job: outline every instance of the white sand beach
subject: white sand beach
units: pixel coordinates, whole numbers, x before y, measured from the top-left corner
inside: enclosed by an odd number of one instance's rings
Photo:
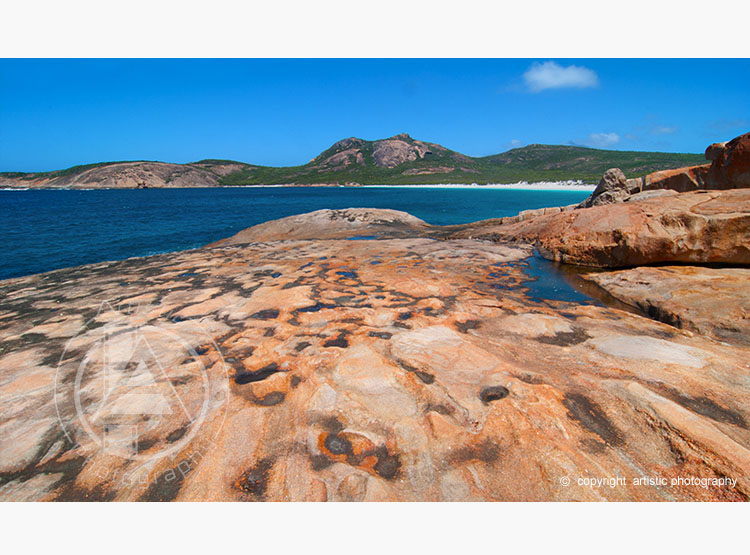
[[[430,184],[408,185],[369,185],[361,186],[366,188],[375,187],[408,188],[427,188],[431,189],[435,188],[452,189],[497,189],[520,190],[571,191],[584,191],[589,192],[594,190],[597,185],[584,183],[580,181],[531,182],[532,183],[522,181],[510,184],[489,184],[485,185],[473,184]]]

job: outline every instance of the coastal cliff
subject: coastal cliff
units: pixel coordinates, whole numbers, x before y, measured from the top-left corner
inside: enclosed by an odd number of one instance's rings
[[[747,188],[649,196],[639,192],[608,204],[551,209],[510,221],[497,220],[450,227],[431,226],[407,213],[388,210],[326,210],[261,224],[202,249],[62,270],[0,282],[0,393],[5,407],[0,419],[0,500],[400,500],[750,500],[750,344],[750,269],[746,267],[750,206]],[[558,273],[553,288],[542,285],[534,248],[547,258],[599,266]],[[592,487],[592,480],[618,480],[619,487]],[[590,291],[595,297],[581,302],[579,291]]]

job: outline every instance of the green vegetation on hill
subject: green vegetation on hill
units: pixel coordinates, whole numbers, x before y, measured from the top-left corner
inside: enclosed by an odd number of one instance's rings
[[[435,145],[421,158],[404,162],[392,168],[376,165],[373,154],[375,141],[364,141],[357,150],[361,155],[361,161],[351,160],[345,165],[325,164],[334,156],[348,150],[338,143],[305,165],[289,167],[251,167],[230,174],[219,180],[222,185],[353,183],[365,185],[383,184],[510,183],[521,181],[579,180],[595,183],[608,168],[619,167],[629,177],[638,177],[655,171],[705,163],[703,155],[602,150],[572,146],[532,145],[492,156],[473,158]],[[414,142],[409,137],[406,142]]]
[[[693,154],[605,150],[573,146],[533,144],[525,147],[511,150],[501,154],[489,156],[482,159],[496,165],[521,168],[533,172],[563,172],[567,174],[581,174],[573,179],[586,179],[588,175],[598,178],[608,169],[618,167],[631,178],[661,170],[707,163],[703,155]]]
[[[230,165],[250,166],[249,164],[232,160],[218,159],[206,159],[195,162],[190,163],[186,165],[201,167],[201,168],[208,169],[214,167],[220,167]]]

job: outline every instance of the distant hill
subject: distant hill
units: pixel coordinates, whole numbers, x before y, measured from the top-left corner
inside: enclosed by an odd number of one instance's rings
[[[33,173],[10,172],[0,173],[0,187],[37,188],[77,188],[81,189],[94,188],[173,188],[196,187],[217,187],[222,178],[232,173],[251,166],[239,162],[219,160],[204,160],[190,164],[177,164],[148,161],[108,162],[76,166],[63,170]]]
[[[618,167],[629,177],[638,177],[655,171],[708,163],[703,154],[687,154],[652,152],[604,150],[575,146],[533,144],[528,146],[511,150],[501,154],[489,156],[481,159],[490,162],[499,171],[498,165],[513,170],[521,169],[525,172],[542,173],[548,172],[552,175],[565,176],[572,175],[571,179],[598,180],[607,169]]]
[[[536,144],[485,157],[470,157],[436,144],[416,140],[405,133],[386,139],[369,141],[353,137],[339,141],[306,164],[292,167],[273,167],[253,165],[229,160],[205,160],[188,164],[171,164],[160,162],[113,162],[78,166],[61,171],[38,173],[0,173],[0,187],[74,188],[201,187],[284,184],[305,185],[324,184],[337,185],[479,183],[511,183],[521,181],[579,180],[595,183],[608,168],[619,167],[629,177],[637,177],[655,171],[705,163],[704,155],[603,150],[573,146],[540,145]]]

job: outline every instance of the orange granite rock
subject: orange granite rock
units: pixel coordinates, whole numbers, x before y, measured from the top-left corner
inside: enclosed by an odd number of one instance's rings
[[[672,325],[714,337],[720,340],[750,345],[750,268],[710,268],[690,266],[661,266],[657,267],[642,267],[612,272],[598,272],[581,275],[584,278],[594,282],[616,298],[635,307],[654,318]]]
[[[705,189],[721,189],[730,187],[713,187],[707,186],[707,177],[709,173],[710,164],[706,164],[660,171],[649,174],[643,179],[639,189],[642,191],[666,189],[681,192],[687,192]]]
[[[251,240],[203,249],[68,269],[0,282],[0,398],[0,500],[458,501],[465,500],[745,500],[750,499],[750,351],[744,343],[727,344],[635,314],[598,304],[549,300],[530,293],[526,261],[531,248],[464,239],[437,240],[414,233],[411,237],[380,240]],[[712,196],[692,208],[711,211]],[[666,484],[640,483],[644,477],[666,479]]]
[[[337,210],[324,209],[300,215],[270,221],[248,228],[229,238],[219,241],[216,245],[240,244],[255,241],[304,239],[340,239],[409,237],[425,232],[431,227],[423,221],[405,212],[385,209],[366,209],[350,208]]]
[[[561,262],[598,267],[614,268],[671,262],[696,263],[750,264],[750,188],[725,191],[701,191],[592,207],[536,217],[530,220],[509,224],[495,224],[491,222],[479,222],[465,226],[451,236],[533,243],[545,257]]]
[[[721,149],[711,152],[712,160],[708,177],[714,188],[731,188],[750,187],[750,133],[746,133],[726,143]]]

